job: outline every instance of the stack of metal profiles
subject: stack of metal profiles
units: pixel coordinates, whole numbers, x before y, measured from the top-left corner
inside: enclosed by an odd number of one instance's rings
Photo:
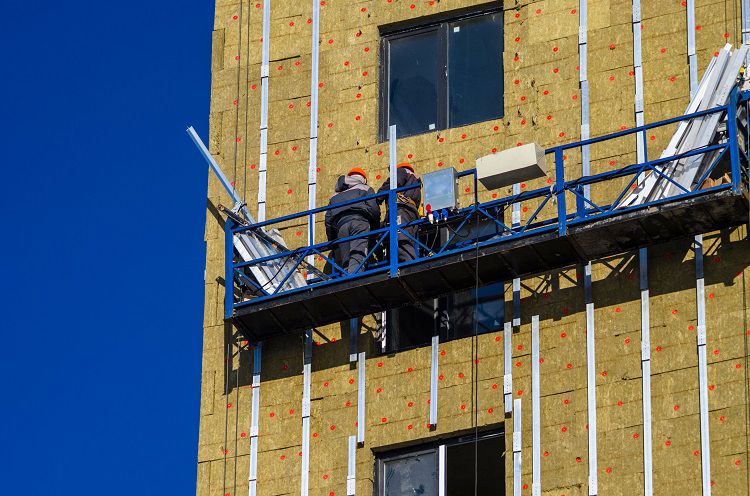
[[[714,161],[719,152],[714,150],[703,154],[695,155],[666,163],[662,168],[661,174],[651,173],[644,175],[632,193],[622,201],[619,207],[628,207],[646,203],[680,194],[682,189],[691,190],[701,187],[706,179],[704,176],[707,169]],[[685,115],[728,104],[731,92],[739,77],[748,55],[750,46],[744,44],[732,52],[732,45],[728,44],[711,60],[694,96],[685,111]],[[715,113],[680,122],[666,149],[661,153],[661,158],[670,157],[711,145],[727,139],[720,131],[726,120],[726,115]],[[745,120],[746,116],[739,115]]]
[[[276,258],[271,260],[253,265],[242,272],[239,283],[247,287],[251,293],[271,292],[277,289],[287,290],[307,286],[302,274],[296,269],[296,265],[290,260]],[[275,229],[268,231],[261,228],[234,234],[233,239],[235,254],[244,262],[258,260],[288,251],[283,239]],[[187,131],[199,149],[220,182],[232,199],[234,203],[232,210],[239,222],[241,216],[248,225],[254,224],[255,220],[241,198],[193,128],[189,127]]]

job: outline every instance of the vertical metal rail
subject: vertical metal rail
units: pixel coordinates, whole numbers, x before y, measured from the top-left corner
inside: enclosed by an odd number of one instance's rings
[[[694,96],[698,88],[698,64],[697,60],[695,35],[696,31],[695,12],[695,0],[687,0],[686,5],[687,40],[687,51],[689,66],[689,83],[691,100]]]
[[[596,426],[596,383],[595,360],[594,308],[591,290],[591,261],[584,266],[584,290],[586,309],[586,341],[587,375],[588,441],[588,468],[589,472],[588,491],[590,496],[598,495],[597,431]],[[587,31],[588,27],[587,8],[587,0],[579,0],[579,79],[581,90],[581,139],[588,139],[590,135],[589,108],[589,86],[587,76]],[[588,147],[582,147],[582,176],[590,175],[590,152]],[[588,186],[584,190],[584,195],[587,199],[590,193]]]
[[[251,414],[250,437],[250,463],[248,477],[248,492],[249,496],[255,496],[257,493],[257,470],[259,434],[258,430],[259,410],[261,387],[261,372],[262,342],[256,345],[253,354],[253,370],[251,396]]]
[[[644,485],[644,495],[649,496],[653,494],[652,434],[651,389],[650,344],[650,316],[648,274],[648,252],[646,248],[640,248],[639,253],[640,287],[641,299],[641,350],[642,384],[643,432]]]
[[[532,496],[541,496],[541,467],[540,444],[540,426],[541,422],[540,413],[540,355],[539,332],[539,316],[535,314],[532,318],[531,353],[532,371],[532,477]]]
[[[429,422],[431,426],[437,425],[438,403],[438,367],[439,345],[439,335],[432,336],[431,351],[430,389]]]
[[[270,13],[271,5],[270,0],[263,0],[262,43],[261,80],[261,105],[260,128],[260,148],[258,186],[258,221],[261,222],[266,219],[266,187],[267,165],[268,123],[268,97],[270,39]]]
[[[653,492],[652,433],[651,396],[650,339],[650,316],[648,278],[648,248],[640,248],[639,253],[640,287],[641,307],[641,352],[642,388],[643,444],[644,483],[644,496],[651,496]],[[641,0],[632,0],[633,61],[635,81],[634,111],[636,127],[644,125],[644,85],[642,61],[641,10]],[[645,133],[636,133],[636,147],[637,163],[642,163],[646,161]]]
[[[742,42],[744,44],[750,44],[750,0],[741,0],[741,20]],[[747,65],[750,66],[750,54],[747,61]]]
[[[307,329],[304,333],[303,372],[302,424],[302,448],[301,475],[300,492],[301,496],[307,496],[309,487],[310,429],[310,399],[311,377],[312,343],[312,330]]]
[[[389,187],[388,206],[389,238],[389,249],[390,277],[395,278],[398,274],[398,227],[396,203],[396,194],[394,190],[397,188],[397,153],[396,149],[397,139],[397,133],[396,124],[389,126]]]
[[[516,327],[520,326],[520,295],[521,281],[519,277],[512,279],[512,325]],[[511,220],[513,229],[519,228],[521,224],[521,208],[520,203],[512,203],[512,216]],[[520,184],[517,183],[512,185],[512,191],[513,195],[520,195]]]
[[[512,396],[513,392],[512,375],[512,326],[511,322],[504,322],[504,333],[503,337],[504,343],[504,369],[503,384],[504,406],[504,411],[507,415],[511,413],[513,406],[513,400]]]
[[[701,460],[702,492],[703,496],[711,495],[710,443],[708,409],[708,389],[707,366],[706,335],[704,277],[703,270],[703,236],[700,234],[695,236],[694,243],[694,250],[696,271],[697,345],[699,381],[699,405],[701,448]],[[688,37],[687,44],[690,78],[690,93],[692,99],[699,87],[697,75],[698,71],[697,57],[695,53],[695,0],[687,0],[686,8]],[[728,117],[732,118],[731,110]]]
[[[360,352],[358,355],[358,362],[357,366],[358,376],[357,416],[357,443],[361,445],[364,444],[365,434],[365,403],[366,399],[365,392],[366,365],[365,356],[365,352]]]
[[[310,89],[311,93],[310,106],[310,130],[308,180],[308,208],[312,210],[316,208],[317,188],[317,150],[318,128],[318,80],[319,58],[319,32],[320,4],[318,0],[312,0],[312,9],[311,60],[312,61]],[[309,329],[304,332],[303,355],[303,386],[302,409],[302,455],[300,492],[301,496],[307,496],[309,488],[310,430],[310,404],[311,370],[313,339],[312,335],[313,331]],[[312,247],[315,243],[316,226],[315,221],[315,215],[311,214],[308,219],[308,245]],[[308,263],[315,264],[314,256],[308,257]]]
[[[594,308],[591,284],[591,272],[592,266],[590,262],[584,266],[584,287],[586,310],[586,349],[587,371],[587,399],[588,421],[588,453],[589,475],[589,495],[594,496],[598,495],[598,468],[597,443],[596,385],[595,342]]]
[[[635,100],[634,109],[636,126],[640,126],[644,125],[644,94],[642,58],[641,13],[641,0],[633,0],[632,5],[633,59],[635,86]],[[636,133],[636,143],[637,163],[643,163],[646,157],[644,145],[644,132]]]
[[[438,496],[445,496],[447,489],[447,474],[446,470],[447,466],[447,448],[445,444],[441,444],[438,449]]]
[[[356,490],[356,460],[357,438],[356,434],[348,437],[348,454],[347,477],[347,496],[355,496]]]
[[[349,362],[354,364],[357,360],[358,346],[359,318],[349,319]]]
[[[513,401],[513,479],[513,492],[514,496],[521,496],[522,492],[522,420],[521,399],[518,398]]]
[[[581,95],[581,141],[590,138],[589,97],[589,84],[587,76],[587,53],[588,49],[587,40],[587,0],[580,0],[579,5],[579,34],[578,38],[579,52],[579,80]],[[581,150],[582,176],[590,175],[590,151],[588,146],[583,146]],[[588,199],[589,193],[589,186],[584,187],[584,194]]]
[[[703,242],[702,235],[697,235],[695,239],[694,251],[695,255],[696,275],[697,334],[697,342],[699,385],[699,397],[702,477],[702,494],[706,496],[711,494],[710,444],[708,409],[708,389],[707,366],[706,330],[704,280],[703,255]]]

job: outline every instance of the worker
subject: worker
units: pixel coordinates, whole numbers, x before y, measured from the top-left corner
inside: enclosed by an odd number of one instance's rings
[[[397,222],[399,226],[413,221],[418,218],[421,201],[421,180],[415,173],[414,167],[407,162],[397,164],[397,179],[396,186],[399,188],[404,186],[419,185],[419,187],[397,192]],[[417,231],[417,226],[408,226],[401,229],[398,235],[398,260],[402,262],[416,259],[415,243],[406,234],[416,239]],[[390,188],[390,179],[386,179],[378,192],[387,192]],[[378,203],[386,202],[387,197],[378,197]],[[386,220],[390,217],[386,213]]]
[[[380,216],[380,208],[374,198],[362,201],[328,209],[325,216],[326,233],[329,241],[365,234],[371,230],[379,228]],[[367,183],[367,175],[362,168],[354,167],[347,174],[338,178],[335,188],[335,192],[329,200],[329,206],[373,195],[374,191]],[[334,250],[334,260],[338,266],[350,274],[362,269],[370,242],[366,235],[352,240],[336,244]]]

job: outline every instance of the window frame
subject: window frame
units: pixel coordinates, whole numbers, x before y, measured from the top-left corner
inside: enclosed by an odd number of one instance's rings
[[[380,52],[378,114],[378,141],[382,143],[388,140],[388,125],[390,121],[390,77],[390,60],[389,41],[406,38],[433,30],[437,31],[439,68],[442,63],[442,77],[436,84],[438,99],[437,121],[435,129],[409,136],[418,136],[422,134],[450,129],[449,103],[449,55],[448,38],[450,25],[465,20],[486,15],[501,14],[505,11],[495,3],[490,3],[452,11],[425,17],[414,21],[405,21],[380,27]],[[502,57],[501,58],[501,69],[504,69]],[[506,43],[502,39],[502,47]],[[504,37],[504,23],[502,35]],[[479,121],[465,125],[470,125]]]
[[[504,424],[495,427],[491,427],[476,434],[472,433],[445,439],[439,439],[403,448],[375,452],[375,478],[373,495],[378,496],[384,496],[385,491],[384,482],[384,476],[385,464],[390,461],[395,461],[429,453],[436,453],[437,486],[440,487],[441,482],[446,485],[443,490],[447,489],[447,448],[453,446],[500,437],[503,441],[505,437]],[[441,472],[441,468],[445,472],[445,476]]]

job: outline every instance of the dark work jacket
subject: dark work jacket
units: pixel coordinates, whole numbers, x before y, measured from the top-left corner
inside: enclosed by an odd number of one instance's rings
[[[336,239],[336,228],[337,222],[346,216],[353,215],[359,215],[368,221],[372,229],[379,229],[380,217],[380,208],[375,199],[371,199],[351,204],[333,208],[326,211],[325,220],[326,232],[329,240]],[[368,196],[375,195],[374,190],[355,175],[356,176],[340,176],[335,187],[335,194],[329,199],[329,205],[333,205]]]
[[[416,219],[419,215],[418,208],[421,203],[421,181],[418,177],[406,168],[399,168],[397,171],[397,187],[409,186],[419,184],[420,187],[406,190],[399,193],[415,203],[407,202],[398,202],[398,208],[405,208],[409,210],[413,213]],[[387,178],[378,191],[379,194],[390,190],[390,180]],[[387,197],[378,197],[378,203],[387,202]]]

